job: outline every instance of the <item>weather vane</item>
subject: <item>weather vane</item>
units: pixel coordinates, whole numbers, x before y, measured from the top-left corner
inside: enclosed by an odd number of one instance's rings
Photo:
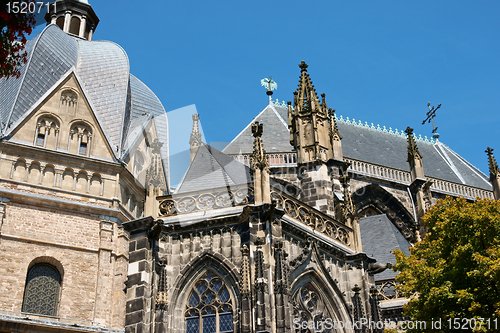
[[[272,78],[272,76],[270,76],[269,79],[267,78],[262,79],[261,81],[261,85],[267,88],[267,95],[270,96],[273,94],[272,90],[276,90],[277,88],[277,84]]]
[[[427,105],[429,109],[429,110],[427,113],[427,117],[422,123],[423,126],[426,122],[430,123],[432,120],[433,129],[432,131],[434,140],[439,138],[439,134],[437,132],[437,128],[434,123],[434,117],[436,117],[436,112],[441,106],[441,104],[440,104],[435,108],[434,106],[430,107],[431,103],[429,101]]]

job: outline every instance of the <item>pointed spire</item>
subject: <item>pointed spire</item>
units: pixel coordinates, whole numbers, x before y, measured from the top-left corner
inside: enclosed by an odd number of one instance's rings
[[[407,134],[408,148],[408,155],[407,162],[410,162],[411,159],[417,158],[421,159],[422,157],[420,153],[416,144],[413,132],[413,129],[408,126],[405,132]]]
[[[488,160],[490,175],[490,182],[492,183],[494,195],[495,200],[500,200],[500,171],[497,163],[493,155],[493,149],[489,147],[488,147],[486,151],[484,152],[486,152],[488,156]]]
[[[333,158],[342,160],[340,137],[336,124],[332,117],[333,111],[329,111],[326,101],[325,94],[321,94],[321,103],[307,71],[307,65],[303,60],[300,65],[301,71],[298,88],[294,93],[294,107],[293,110],[290,103],[288,107],[289,119],[289,127],[291,138],[291,143],[297,151],[298,163],[304,163],[316,161],[327,161]]]
[[[199,114],[194,114],[192,115],[193,123],[193,127],[189,142],[190,144],[190,162],[192,162],[198,150],[202,143],[201,136],[201,134],[199,130]]]
[[[299,83],[298,87],[297,94],[295,94],[294,107],[297,113],[306,113],[314,111],[319,111],[323,112],[316,91],[308,74],[307,69],[308,65],[302,60],[301,64],[298,65],[301,69],[301,75],[299,79]]]
[[[339,160],[343,160],[343,155],[341,142],[342,138],[338,129],[336,122],[335,115],[335,110],[329,109],[328,110],[328,114],[330,122],[330,129],[329,133],[333,151],[333,158]],[[326,108],[326,104],[325,102],[325,106]]]

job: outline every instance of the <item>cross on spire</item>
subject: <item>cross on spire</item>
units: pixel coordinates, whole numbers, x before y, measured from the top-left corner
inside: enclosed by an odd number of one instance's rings
[[[433,134],[433,138],[437,140],[439,138],[439,134],[437,132],[437,128],[434,123],[434,117],[436,117],[436,112],[441,106],[441,104],[440,104],[435,108],[433,105],[431,108],[430,104],[432,103],[428,102],[427,107],[428,105],[429,110],[426,115],[427,115],[427,117],[422,123],[423,126],[426,122],[430,122],[429,123],[432,121],[433,128],[432,132]]]

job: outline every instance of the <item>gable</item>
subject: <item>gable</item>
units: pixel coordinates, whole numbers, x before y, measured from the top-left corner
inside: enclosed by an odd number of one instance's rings
[[[21,121],[15,126],[9,134],[9,140],[11,141],[72,154],[96,157],[104,159],[113,160],[114,154],[107,138],[84,92],[76,75],[71,71],[58,83],[30,110],[23,116]]]

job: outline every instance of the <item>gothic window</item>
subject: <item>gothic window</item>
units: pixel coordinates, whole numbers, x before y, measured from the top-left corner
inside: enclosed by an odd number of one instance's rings
[[[333,319],[323,299],[316,288],[311,283],[307,283],[296,291],[295,295],[293,298],[293,319],[298,318],[302,324],[301,327],[308,327],[305,329],[296,329],[294,333],[309,333],[316,332],[329,333],[333,332],[329,325],[326,325],[328,319],[332,320]]]
[[[37,264],[30,268],[27,276],[23,302],[22,312],[51,316],[57,316],[61,280],[61,276],[58,270],[50,264],[43,263],[41,264]]]
[[[211,272],[207,271],[194,285],[189,297],[185,312],[186,333],[233,333],[233,320],[232,303],[228,289],[222,280]]]

